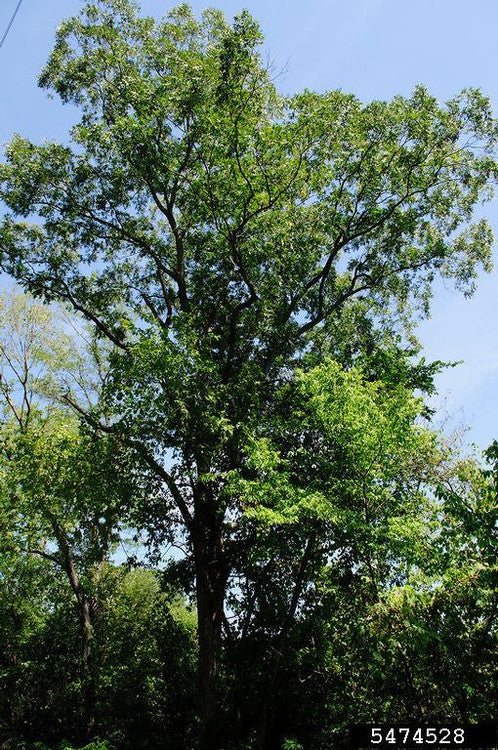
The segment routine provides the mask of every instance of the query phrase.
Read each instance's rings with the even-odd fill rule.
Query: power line
[[[23,1],[24,0],[19,0],[17,5],[5,31],[0,42],[0,48],[2,47],[5,41],[14,21],[17,14]]]

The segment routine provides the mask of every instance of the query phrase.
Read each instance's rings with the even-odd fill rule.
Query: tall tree
[[[477,90],[468,90],[442,106],[420,86],[411,97],[361,104],[354,96],[335,91],[320,94],[308,91],[286,99],[278,94],[260,57],[261,33],[246,11],[229,24],[218,11],[207,11],[199,22],[184,4],[159,22],[141,16],[129,0],[98,0],[61,25],[53,52],[40,79],[41,85],[82,109],[81,121],[71,131],[70,144],[34,144],[17,135],[8,146],[6,163],[0,167],[1,195],[9,210],[0,228],[1,267],[35,295],[67,303],[89,320],[99,335],[114,345],[106,404],[116,416],[109,423],[68,393],[67,400],[93,427],[112,434],[136,451],[164,486],[168,498],[156,504],[157,525],[184,530],[194,571],[198,621],[200,700],[204,747],[214,749],[219,741],[216,689],[227,583],[236,561],[246,553],[236,537],[244,507],[227,488],[227,476],[246,471],[247,444],[270,413],[285,381],[293,380],[296,365],[309,368],[315,359],[347,349],[350,357],[411,320],[414,308],[427,312],[433,278],[439,272],[469,293],[480,265],[489,268],[492,235],[485,220],[472,221],[474,206],[487,196],[496,172],[497,127],[488,102]]]

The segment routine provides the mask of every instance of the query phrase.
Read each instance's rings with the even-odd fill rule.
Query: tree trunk
[[[220,740],[219,736],[220,724],[218,710],[217,692],[221,638],[221,627],[224,592],[213,591],[212,585],[205,571],[198,570],[196,590],[197,594],[198,636],[199,658],[198,668],[199,686],[199,707],[202,723],[202,739],[201,748],[208,750],[216,750]]]
[[[92,629],[91,608],[86,595],[80,605],[80,616],[82,636],[82,667],[84,687],[84,727],[85,739],[90,739],[92,735],[95,724],[95,689],[94,678],[91,665],[92,645]]]
[[[228,568],[223,550],[221,524],[219,522],[210,528],[200,523],[198,527],[199,532],[192,535],[195,561],[196,579],[198,648],[198,702],[202,728],[200,746],[202,750],[216,750],[220,746],[222,725],[218,703],[218,679],[225,592],[228,574]]]
[[[63,529],[54,514],[48,513],[54,533],[57,539],[62,557],[61,563],[66,574],[76,599],[81,635],[81,666],[83,689],[83,739],[90,739],[95,723],[95,688],[91,665],[92,643],[92,608],[90,599],[82,584],[75,565],[69,543]]]

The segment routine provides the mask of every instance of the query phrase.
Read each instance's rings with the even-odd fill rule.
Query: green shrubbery
[[[107,744],[89,745],[87,750],[110,750],[115,747],[182,747],[194,709],[193,700],[195,681],[195,644],[193,614],[177,599],[173,599],[161,591],[158,577],[151,571],[137,569],[129,571],[108,565],[101,573],[98,585],[98,609],[96,613],[91,664],[94,698],[94,732],[114,739]],[[78,623],[71,600],[63,586],[51,590],[38,587],[25,599],[23,620],[14,621],[14,603],[0,612],[0,646],[5,653],[6,644],[10,644],[12,663],[2,668],[0,700],[0,735],[19,737],[26,743],[25,747],[43,738],[44,743],[36,747],[53,747],[63,736],[79,747],[85,731],[81,711],[84,686],[80,672]],[[45,569],[44,560],[37,560],[37,566]],[[45,570],[48,586],[50,570]],[[49,600],[57,591],[58,598]]]

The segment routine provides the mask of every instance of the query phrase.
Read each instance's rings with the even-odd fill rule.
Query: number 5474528
[[[387,743],[395,745],[410,745],[414,744],[425,745],[463,745],[465,740],[465,730],[460,727],[455,728],[441,727],[392,727],[388,728],[372,727],[371,732],[370,741],[371,745],[378,745]]]

